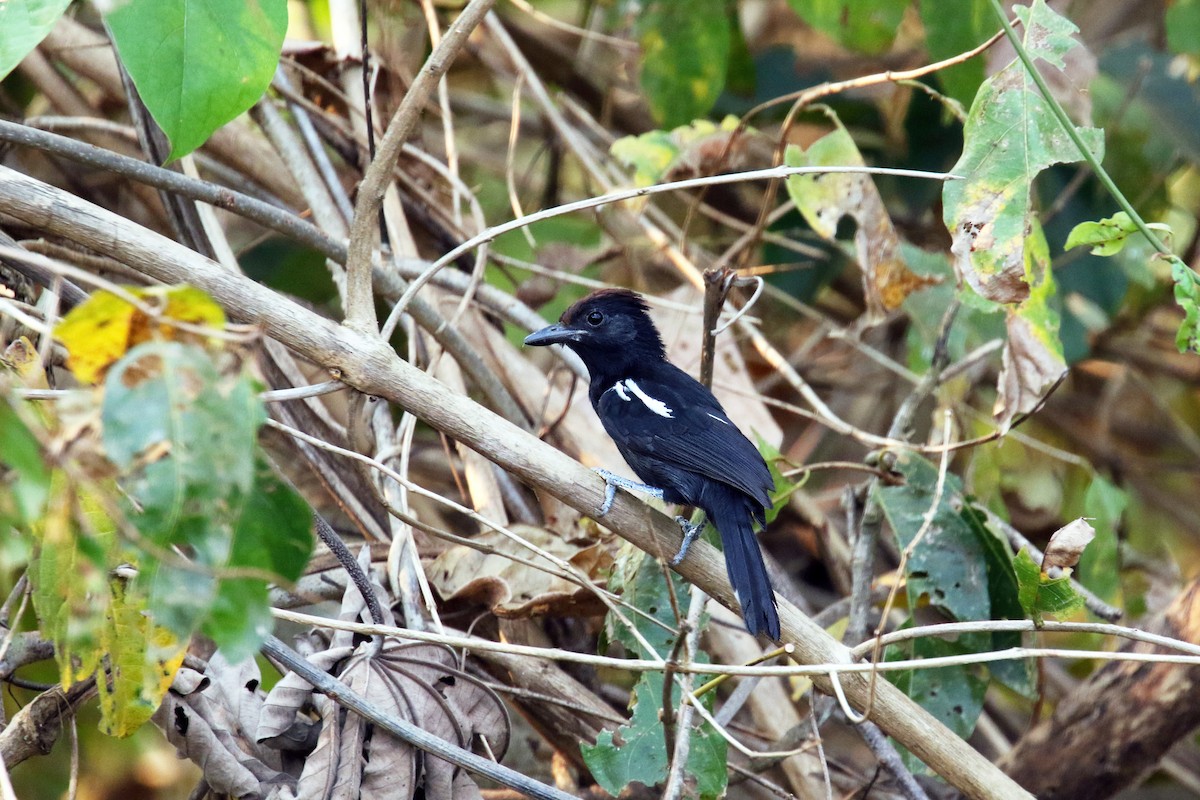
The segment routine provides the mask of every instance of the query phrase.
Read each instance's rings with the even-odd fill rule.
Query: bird
[[[749,632],[779,641],[780,625],[774,593],[754,531],[754,522],[764,528],[775,485],[769,468],[753,443],[739,430],[707,386],[667,360],[662,337],[650,317],[644,297],[628,289],[610,288],[594,292],[572,304],[556,323],[529,334],[524,341],[529,346],[564,345],[578,355],[589,372],[589,399],[601,423],[642,484],[601,469],[597,471],[606,481],[606,496],[597,513],[600,518],[609,511],[617,487],[639,491],[670,503],[699,508],[716,527],[724,549],[727,572]],[[689,546],[705,527],[677,516],[685,538],[671,565],[684,560]]]

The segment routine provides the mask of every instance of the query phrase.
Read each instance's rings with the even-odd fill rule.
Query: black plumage
[[[710,390],[667,360],[662,340],[649,316],[644,300],[632,291],[608,289],[591,294],[571,306],[557,323],[531,334],[525,341],[529,345],[563,344],[576,352],[589,370],[591,404],[632,470],[649,486],[639,487],[600,471],[612,484],[647,490],[666,501],[701,508],[721,535],[729,577],[740,604],[746,625],[755,634],[764,633],[777,641],[780,631],[774,596],[752,524],[765,525],[765,512],[775,485],[765,462],[753,444],[735,426]],[[676,560],[685,555],[688,539]],[[607,512],[608,500],[600,511]]]

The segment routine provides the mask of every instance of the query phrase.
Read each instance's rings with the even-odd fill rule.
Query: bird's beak
[[[544,346],[554,344],[561,344],[580,340],[584,335],[583,331],[566,327],[557,323],[534,332],[525,338],[524,344],[531,346]]]

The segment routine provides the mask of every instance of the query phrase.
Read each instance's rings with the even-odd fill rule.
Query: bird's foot
[[[604,469],[596,468],[594,471],[605,480],[606,486],[604,499],[597,511],[597,516],[602,517],[608,513],[614,501],[617,487],[640,492],[660,500],[663,499],[663,490],[659,488],[637,482],[615,474]]]
[[[686,518],[682,516],[678,516],[674,519],[679,524],[684,537],[679,550],[675,556],[670,561],[671,566],[678,566],[684,559],[691,545],[700,535],[703,531],[707,523],[706,519],[696,523],[692,523]]]

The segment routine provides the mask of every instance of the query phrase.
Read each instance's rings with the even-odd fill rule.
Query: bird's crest
[[[648,315],[649,306],[641,295],[628,289],[620,288],[606,288],[594,292],[575,302],[562,315],[561,322],[568,325],[576,323],[587,313],[597,308],[607,313],[625,313],[633,315]]]

